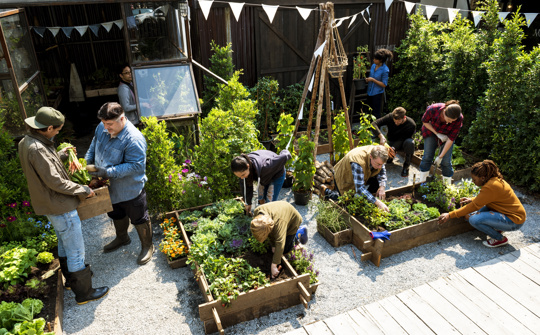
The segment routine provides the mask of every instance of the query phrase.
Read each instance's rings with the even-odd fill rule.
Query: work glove
[[[436,135],[443,143],[446,142],[448,140],[448,136],[444,134],[439,133]]]
[[[386,230],[382,232],[370,232],[370,237],[371,235],[372,239],[376,239],[389,240],[390,238],[391,233]]]
[[[434,163],[436,167],[437,165],[437,168],[440,164],[442,160],[442,157],[438,156],[435,160]]]
[[[95,166],[96,171],[90,172],[88,173],[91,175],[97,177],[108,178],[106,169],[101,167]]]

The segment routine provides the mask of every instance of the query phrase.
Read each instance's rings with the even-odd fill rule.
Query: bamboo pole
[[[329,78],[328,73],[326,76],[325,85],[325,89],[326,109],[326,113],[327,127],[328,137],[330,152],[330,159],[333,163],[334,161],[334,152],[333,148],[332,131],[332,116],[333,112],[331,109],[330,99]]]

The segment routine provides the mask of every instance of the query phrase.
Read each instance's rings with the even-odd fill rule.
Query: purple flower
[[[178,173],[178,177],[181,182],[182,178],[181,173]]]
[[[28,201],[23,201],[22,204],[23,207],[30,207],[30,202]]]
[[[184,190],[183,189],[182,194],[185,194],[187,192]]]
[[[198,222],[196,221],[195,221],[191,223],[191,225],[194,229],[195,228],[198,226]]]
[[[206,176],[202,179],[205,181],[207,181],[207,177]]]
[[[191,160],[187,159],[185,160],[185,164],[190,164],[193,162]]]
[[[0,223],[0,228],[5,228],[7,225],[3,223]]]
[[[8,218],[7,216],[7,220],[8,222],[12,222],[16,220],[17,220],[17,218],[13,216],[9,216]]]
[[[317,277],[319,274],[319,270],[316,270],[315,273]]]
[[[169,183],[173,182],[172,181],[172,175],[169,175]]]
[[[238,248],[242,246],[243,242],[243,240],[241,239],[233,239],[231,243],[231,247],[234,248]]]
[[[15,208],[17,205],[17,203],[15,202],[13,203],[6,205],[10,207],[12,208]]]
[[[188,173],[189,171],[187,168],[185,169],[184,170],[183,168],[182,173]]]
[[[197,174],[195,174],[195,177],[198,179],[201,177]]]

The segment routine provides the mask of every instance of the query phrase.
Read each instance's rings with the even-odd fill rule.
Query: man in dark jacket
[[[402,107],[398,107],[392,112],[374,121],[372,124],[374,128],[373,131],[374,135],[379,137],[381,146],[388,142],[389,145],[397,150],[401,149],[405,151],[405,159],[401,176],[406,178],[409,174],[409,169],[412,156],[414,153],[415,146],[412,138],[416,130],[416,125],[413,119],[406,117],[406,110]],[[381,126],[387,126],[388,130],[387,135],[388,141],[380,131]],[[391,159],[386,163],[392,163]]]
[[[52,139],[62,128],[65,120],[63,115],[58,111],[50,107],[41,107],[35,117],[25,118],[25,123],[29,126],[30,134],[25,136],[19,144],[19,156],[23,171],[26,177],[32,205],[36,214],[47,216],[54,228],[58,239],[58,253],[62,272],[66,280],[66,288],[73,288],[77,304],[84,304],[90,301],[99,299],[108,293],[109,287],[92,288],[92,283],[90,267],[85,264],[85,253],[84,240],[82,235],[81,222],[76,209],[79,204],[78,195],[91,197],[96,194],[87,186],[80,185],[71,181],[60,157],[67,158],[66,149],[57,153]]]

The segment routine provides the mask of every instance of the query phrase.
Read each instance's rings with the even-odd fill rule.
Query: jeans
[[[81,222],[77,210],[72,210],[72,211],[58,215],[47,215],[48,218],[55,230],[58,240],[58,257],[67,257],[68,272],[76,272],[85,269],[85,250],[84,241],[82,233]]]
[[[264,202],[269,202],[268,197],[269,190],[270,186],[273,186],[273,195],[271,190],[270,193],[272,196],[272,200],[270,201],[275,201],[278,199],[280,191],[282,188],[284,181],[286,177],[286,172],[284,171],[282,175],[279,177],[273,180],[272,181],[271,185],[265,185],[262,194],[263,195],[259,194],[259,200],[263,199],[266,201]]]
[[[372,109],[372,115],[377,119],[381,117],[381,112],[383,105],[383,93],[382,93],[371,96],[367,96],[367,103]]]
[[[405,140],[401,140],[389,141],[389,145],[397,150],[404,150],[405,152],[405,157],[404,166],[409,166],[411,161],[412,156],[414,153],[415,146],[413,141],[412,138],[406,138]]]
[[[438,145],[438,136],[432,135],[424,138],[424,152],[419,168],[421,172],[425,172],[429,171],[433,162],[436,150]],[[440,165],[441,165],[442,175],[445,177],[453,177],[454,171],[451,162],[452,158],[452,154],[453,144],[443,158]],[[441,146],[441,151],[444,146],[444,142]]]
[[[477,211],[472,213],[469,219],[469,223],[476,229],[488,235],[492,238],[499,240],[499,241],[503,239],[503,235],[496,230],[507,231],[514,231],[520,229],[524,224],[516,224],[505,215],[494,211],[490,211],[485,205]]]

